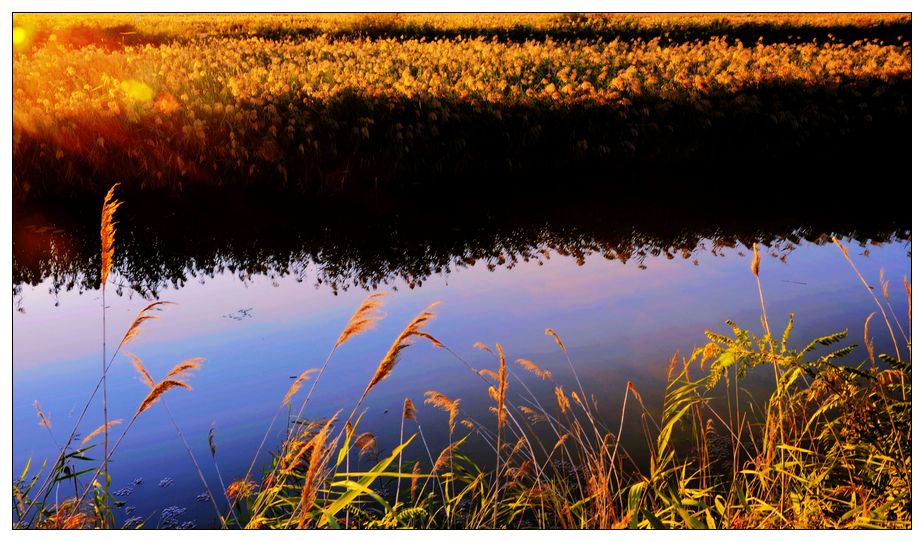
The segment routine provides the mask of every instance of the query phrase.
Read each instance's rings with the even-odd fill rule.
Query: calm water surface
[[[785,225],[736,233],[701,227],[665,233],[651,226],[623,225],[603,232],[578,220],[511,220],[515,228],[485,217],[478,227],[428,232],[409,225],[338,239],[335,228],[306,227],[282,240],[251,233],[245,226],[234,236],[194,234],[180,226],[168,234],[126,210],[113,285],[107,292],[107,343],[115,345],[138,311],[154,298],[173,301],[128,349],[141,358],[156,379],[180,360],[200,356],[208,359],[191,380],[194,392],[172,391],[166,400],[217,494],[220,490],[206,443],[209,426],[215,423],[219,466],[226,482],[243,475],[293,376],[321,364],[351,314],[370,291],[387,291],[386,318],[372,331],[345,344],[337,352],[306,414],[320,418],[353,405],[396,335],[415,314],[434,301],[442,302],[428,331],[476,366],[496,368],[497,360],[471,346],[477,341],[502,344],[509,359],[527,358],[552,371],[560,382],[573,386],[561,353],[543,330],[552,326],[565,340],[587,392],[595,395],[605,416],[616,416],[627,380],[632,380],[652,404],[660,404],[666,363],[675,351],[686,353],[703,341],[703,329],[722,331],[727,318],[753,330],[759,327],[759,306],[747,246],[753,239],[765,243],[761,276],[772,328],[782,329],[790,312],[796,312],[795,343],[847,327],[855,343],[861,340],[863,321],[876,308],[837,248],[823,240],[824,231],[852,236],[848,246],[860,270],[875,284],[881,268],[898,293],[903,275],[910,275],[910,243],[900,228],[875,228],[875,232],[823,225],[808,231]],[[32,403],[37,399],[51,420],[54,442],[63,441],[98,379],[101,353],[101,300],[94,252],[98,238],[92,229],[38,215],[19,215],[14,234],[14,476],[32,459],[33,467],[56,452],[51,435],[38,425]],[[204,491],[164,409],[157,405],[139,418],[112,462],[113,489],[122,489],[127,508],[117,512],[117,520],[141,515],[153,527],[167,506],[186,508],[177,519],[211,526],[212,506],[196,499]],[[445,446],[445,415],[423,404],[423,392],[434,389],[461,401],[468,416],[490,419],[484,384],[446,352],[420,342],[405,351],[395,371],[366,399],[363,429],[374,432],[385,450],[396,444],[403,398],[414,399],[431,449]],[[109,416],[128,420],[147,391],[125,356],[118,357],[109,375]],[[551,398],[551,386],[521,373],[537,396]],[[100,408],[94,406],[80,431],[85,434],[101,423]],[[277,445],[286,427],[281,415],[268,443]],[[899,315],[907,309],[904,296],[892,294]],[[886,340],[881,329],[873,325],[877,342]],[[418,440],[412,453],[426,456]],[[604,216],[598,223],[619,222]]]

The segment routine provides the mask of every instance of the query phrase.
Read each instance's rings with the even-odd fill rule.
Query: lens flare
[[[150,86],[143,82],[135,79],[131,79],[121,82],[121,88],[126,96],[138,102],[148,102],[152,100],[154,95],[154,91]]]
[[[17,26],[13,28],[12,37],[13,35],[13,44],[16,46],[21,46],[25,44],[28,39],[28,32],[25,27]]]

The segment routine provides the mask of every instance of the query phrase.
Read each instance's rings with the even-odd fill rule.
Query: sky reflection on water
[[[572,258],[553,254],[542,266],[532,262],[490,272],[484,262],[429,277],[416,289],[399,284],[386,301],[387,318],[373,331],[345,344],[337,353],[306,414],[317,418],[352,406],[396,335],[416,313],[434,301],[442,302],[428,331],[478,367],[496,367],[496,359],[470,347],[476,341],[502,344],[509,359],[527,358],[552,371],[561,382],[570,382],[560,351],[542,331],[551,326],[562,336],[588,392],[597,396],[603,410],[614,410],[629,378],[658,405],[667,361],[676,350],[684,354],[703,342],[703,329],[723,330],[726,318],[752,329],[759,328],[759,306],[746,248],[724,248],[724,258],[700,250],[689,259],[648,256],[644,269],[593,254],[579,267]],[[191,280],[179,289],[163,291],[160,298],[178,303],[164,310],[128,349],[142,358],[155,379],[180,360],[201,355],[208,360],[191,381],[194,392],[173,391],[166,400],[202,464],[210,465],[206,437],[210,423],[217,423],[218,459],[225,481],[242,476],[293,375],[320,365],[350,315],[369,292],[356,288],[338,294],[288,276],[274,279],[256,275],[245,281],[228,271],[201,283]],[[49,292],[45,283],[20,290],[22,313],[14,311],[14,472],[17,476],[28,459],[54,458],[48,433],[37,424],[31,402],[39,400],[52,421],[55,439],[63,440],[98,378],[100,361],[100,302],[98,290]],[[772,329],[781,330],[790,312],[797,313],[793,344],[848,327],[851,343],[861,341],[863,321],[876,308],[836,246],[805,244],[796,247],[784,262],[765,256],[761,274]],[[141,517],[171,504],[188,508],[186,517],[207,526],[212,506],[194,500],[203,490],[163,409],[153,408],[140,417],[112,464],[113,488],[128,486],[137,476],[144,479],[125,499]],[[467,414],[488,418],[484,385],[446,352],[420,342],[405,352],[395,372],[367,398],[363,428],[376,433],[383,449],[396,442],[401,402],[406,395],[416,401],[427,439],[436,442],[445,437],[443,414],[423,405],[423,393],[431,388],[461,399]],[[881,267],[892,284],[892,300],[899,315],[908,314],[901,276],[910,274],[910,243],[896,241],[879,246],[848,245],[859,268],[874,285]],[[110,416],[128,419],[146,392],[126,357],[120,355],[109,374]],[[136,295],[108,295],[108,343],[113,346],[146,300]],[[535,394],[548,396],[549,384],[528,380]],[[872,328],[877,343],[887,345],[880,320]],[[96,408],[91,408],[85,431],[101,423]],[[284,427],[283,415],[269,443],[277,444]],[[168,488],[158,487],[165,476],[175,480]],[[215,482],[214,468],[205,469],[210,482]]]

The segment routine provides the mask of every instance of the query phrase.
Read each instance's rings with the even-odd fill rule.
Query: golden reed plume
[[[114,419],[105,424],[101,425],[82,440],[81,445],[85,445],[86,444],[95,437],[103,433],[104,431],[122,423],[122,419]]]
[[[101,217],[101,286],[104,288],[111,270],[114,251],[115,225],[116,224],[113,220],[116,210],[122,205],[121,201],[114,199],[114,192],[119,183],[115,183],[110,189],[105,197]]]
[[[499,358],[498,383],[497,394],[498,412],[497,416],[498,422],[498,432],[504,425],[506,420],[507,412],[505,408],[505,399],[507,384],[507,375],[506,358],[502,346],[498,343],[496,346],[498,352]]]
[[[416,408],[414,404],[410,398],[406,398],[404,402],[403,411],[403,418],[407,420],[412,420],[416,421]]]
[[[192,390],[191,386],[181,379],[189,377],[187,373],[192,370],[198,369],[205,360],[205,358],[192,358],[179,363],[170,370],[162,381],[152,386],[152,389],[142,402],[134,415],[136,417],[149,408],[160,399],[162,395],[171,389],[179,387],[188,390]],[[149,374],[144,368],[140,360],[135,356],[131,356],[136,369],[142,376],[142,380],[147,384],[151,385],[153,382]]]
[[[151,388],[155,387],[155,382],[144,366],[140,358],[129,352],[125,352],[125,355],[131,359],[134,367],[141,377],[141,381]]]
[[[560,337],[552,328],[548,328],[545,330],[545,334],[553,337],[559,347],[563,352],[567,353],[567,350]]]
[[[285,395],[281,403],[283,405],[287,404],[298,391],[306,380],[307,381],[311,374],[318,372],[318,369],[314,368],[305,371],[294,381]]]
[[[163,305],[173,305],[176,303],[165,301],[159,301],[150,304],[141,310],[133,321],[124,335],[121,344],[126,345],[133,341],[138,335],[140,333],[142,324],[148,320],[157,319],[158,315],[150,314],[154,309],[159,310],[159,307]]]
[[[361,396],[360,403],[376,385],[388,377],[398,362],[401,351],[411,345],[414,338],[422,335],[420,330],[428,324],[436,315],[430,310],[440,303],[433,303],[417,315],[398,336],[380,363],[375,373]]]
[[[455,422],[459,412],[459,404],[460,400],[451,400],[447,397],[439,392],[431,390],[424,393],[426,396],[425,403],[446,411],[449,415],[449,420],[450,432],[455,426]]]
[[[189,390],[193,389],[185,382],[178,380],[166,379],[156,385],[143,400],[135,414],[136,417],[141,414],[159,400],[162,395],[171,389],[178,387]]]
[[[441,452],[433,466],[432,472],[436,473],[438,472],[450,463],[450,460],[455,450],[458,445],[458,441],[451,443]]]
[[[167,373],[165,378],[176,377],[186,377],[186,372],[199,369],[206,358],[198,357],[196,358],[192,358],[181,362],[175,366]]]
[[[353,446],[358,449],[360,453],[360,457],[367,455],[374,454],[377,450],[377,442],[375,436],[370,432],[366,432],[357,436]]]
[[[383,293],[375,293],[368,296],[363,302],[350,319],[339,337],[335,346],[340,346],[351,338],[360,334],[373,328],[376,322],[385,316],[379,309],[385,300],[381,299],[387,294]]]
[[[873,341],[869,333],[869,327],[871,320],[875,317],[875,312],[871,312],[866,319],[864,325],[864,341],[870,361],[873,367],[876,367],[876,363],[875,358]]]
[[[533,374],[542,380],[547,380],[551,378],[551,372],[547,370],[542,369],[536,364],[530,360],[522,358],[516,360],[516,363],[522,367],[529,372]]]
[[[493,351],[484,343],[480,341],[476,341],[473,345],[474,348],[481,350],[488,353],[493,354]]]
[[[529,421],[534,424],[544,421],[546,419],[544,415],[527,406],[518,406],[519,410],[528,417]]]
[[[226,495],[231,501],[235,501],[246,498],[253,494],[257,489],[257,484],[252,481],[244,479],[239,479],[231,482],[226,489]]]
[[[756,277],[759,277],[760,263],[761,259],[760,258],[759,246],[756,242],[752,244],[753,254],[754,255],[752,260],[751,267],[752,274]]]
[[[312,441],[312,450],[300,498],[300,505],[301,509],[298,528],[302,529],[306,528],[310,510],[315,501],[321,478],[320,472],[326,460],[329,449],[327,442],[329,430],[334,418],[330,418],[314,437]]]
[[[570,408],[570,403],[561,386],[556,386],[554,389],[556,400],[560,410],[564,415]]]

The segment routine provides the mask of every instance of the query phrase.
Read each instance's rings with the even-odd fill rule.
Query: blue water
[[[502,344],[509,359],[527,358],[552,371],[558,381],[574,387],[561,352],[543,330],[552,326],[565,341],[587,393],[597,396],[602,412],[617,412],[628,379],[654,404],[660,404],[667,362],[675,351],[685,354],[704,341],[703,329],[724,330],[727,318],[757,330],[760,310],[748,249],[738,246],[714,255],[708,242],[687,259],[648,256],[643,267],[594,255],[578,266],[574,258],[553,254],[540,266],[536,261],[490,271],[486,260],[427,278],[419,288],[396,283],[386,299],[387,317],[373,330],[346,343],[336,353],[307,411],[307,417],[323,417],[353,406],[393,339],[415,314],[434,301],[442,301],[428,331],[475,366],[496,368],[496,359],[472,346],[476,341]],[[194,391],[172,390],[164,399],[191,446],[216,496],[221,491],[206,439],[210,425],[216,424],[217,462],[226,483],[243,475],[293,376],[321,364],[353,311],[369,292],[356,288],[333,296],[331,290],[287,277],[253,276],[243,279],[229,272],[161,292],[161,298],[177,303],[161,312],[126,349],[140,357],[156,380],[180,360],[200,356],[208,359],[190,381]],[[52,461],[97,381],[101,363],[101,299],[99,290],[49,292],[50,282],[21,289],[14,314],[14,399],[13,412],[14,476],[18,476],[30,458],[33,473],[44,460]],[[771,328],[782,331],[790,312],[797,313],[792,345],[847,327],[851,343],[861,342],[864,319],[877,308],[836,246],[802,242],[782,261],[764,253],[761,276]],[[204,527],[215,521],[210,503],[195,500],[204,490],[163,406],[157,404],[139,417],[114,457],[111,468],[114,489],[128,488],[118,520],[140,515],[153,527],[167,506],[186,508],[177,518]],[[484,384],[448,353],[421,341],[405,351],[395,371],[367,397],[361,429],[375,433],[383,449],[396,444],[403,398],[415,400],[430,449],[442,449],[446,434],[445,414],[423,404],[423,392],[433,389],[458,399],[468,415],[490,419]],[[891,301],[902,322],[908,311],[901,278],[910,274],[910,241],[865,247],[855,242],[847,245],[860,270],[878,293],[880,268],[891,283]],[[109,417],[129,419],[147,392],[127,358],[120,354],[109,373]],[[147,300],[129,291],[120,296],[108,293],[107,343],[112,347]],[[101,407],[97,398],[79,432],[86,435],[102,422]],[[550,398],[551,386],[515,369],[537,395]],[[33,403],[37,399],[52,423],[51,435],[38,425]],[[285,432],[285,417],[281,415],[259,464]],[[891,344],[878,316],[871,327],[877,345]],[[419,439],[409,453],[425,457]],[[99,458],[102,438],[87,454]],[[74,496],[61,487],[58,499]],[[117,437],[125,425],[113,429]]]

